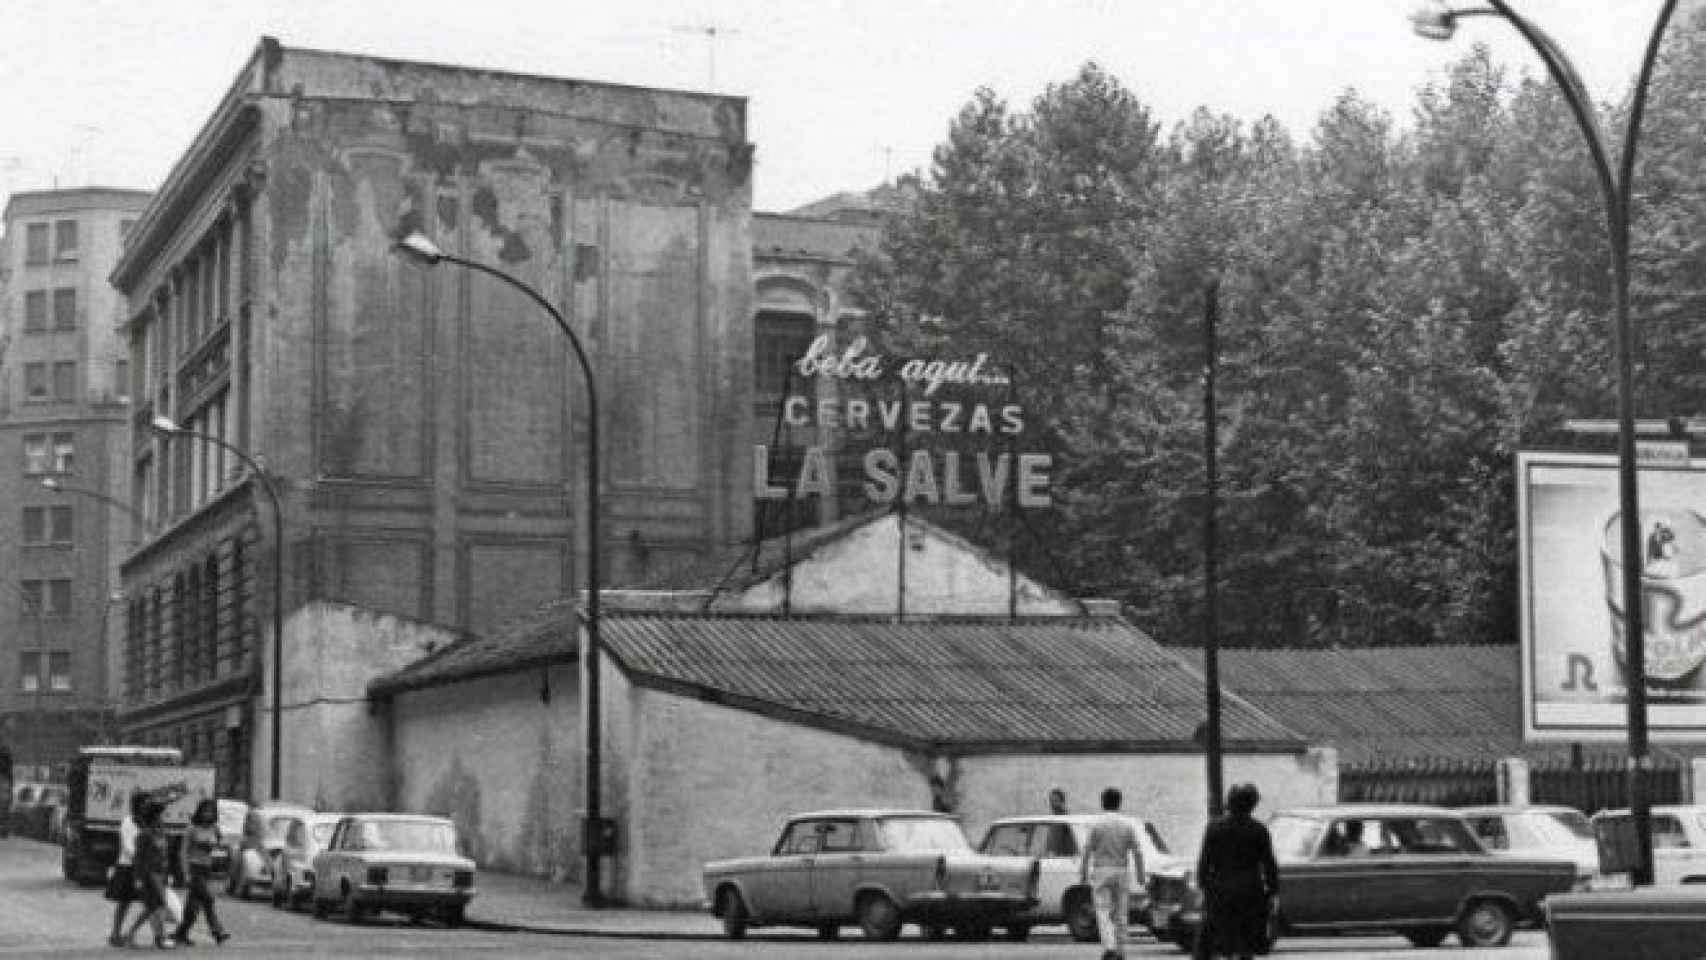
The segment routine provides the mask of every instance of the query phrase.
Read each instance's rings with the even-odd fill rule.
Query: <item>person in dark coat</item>
[[[1227,814],[1210,825],[1205,834],[1196,871],[1204,897],[1204,921],[1197,952],[1199,959],[1230,955],[1246,960],[1267,949],[1267,920],[1279,887],[1279,875],[1268,828],[1251,816],[1260,798],[1256,786],[1246,783],[1233,786],[1227,796]]]
[[[164,931],[167,913],[166,896],[170,869],[168,848],[163,821],[165,805],[157,800],[152,800],[145,805],[137,841],[134,866],[135,878],[144,913],[135,919],[125,939],[127,944],[133,944],[136,934],[145,922],[152,927],[156,948],[171,949],[177,945]]]

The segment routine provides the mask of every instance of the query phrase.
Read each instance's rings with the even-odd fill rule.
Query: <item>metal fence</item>
[[[1338,797],[1341,802],[1396,802],[1454,806],[1499,803],[1497,765],[1494,761],[1455,761],[1442,760],[1363,765],[1340,768]],[[1619,762],[1601,762],[1575,767],[1566,763],[1533,767],[1530,771],[1530,802],[1570,806],[1590,814],[1602,809],[1627,806],[1626,768]],[[1652,804],[1685,803],[1688,796],[1687,769],[1675,764],[1656,766],[1649,777],[1648,792]]]

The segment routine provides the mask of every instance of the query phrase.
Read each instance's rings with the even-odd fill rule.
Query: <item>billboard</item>
[[[1627,731],[1620,525],[1616,456],[1591,454],[1525,452],[1518,455],[1519,553],[1525,738],[1539,740],[1624,741]],[[1706,739],[1706,577],[1706,461],[1671,456],[1641,459],[1638,477],[1643,606],[1649,728],[1654,739]]]

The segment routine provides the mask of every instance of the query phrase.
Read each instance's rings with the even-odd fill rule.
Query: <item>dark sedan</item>
[[[1541,902],[1547,895],[1571,890],[1576,878],[1575,865],[1567,859],[1494,856],[1476,839],[1460,814],[1446,808],[1415,805],[1367,804],[1281,810],[1269,822],[1281,875],[1275,933],[1397,933],[1419,946],[1436,946],[1454,931],[1466,947],[1504,946],[1516,927],[1541,923]],[[1152,885],[1155,915],[1172,925],[1168,936],[1189,947],[1200,920],[1200,897],[1188,872],[1181,876],[1157,876]]]

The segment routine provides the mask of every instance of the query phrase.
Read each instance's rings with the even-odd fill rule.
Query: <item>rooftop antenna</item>
[[[697,25],[677,25],[672,28],[675,32],[696,34],[704,36],[707,42],[707,92],[716,92],[716,50],[719,37],[736,33],[740,31],[711,24],[699,24]]]

